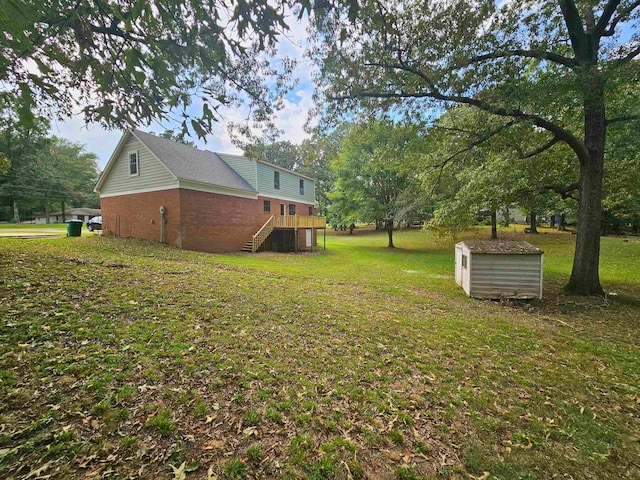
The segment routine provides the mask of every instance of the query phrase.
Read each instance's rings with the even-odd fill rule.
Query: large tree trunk
[[[50,223],[49,215],[50,213],[49,207],[48,194],[45,194],[45,223],[48,224]]]
[[[537,228],[537,213],[536,211],[533,207],[530,211],[530,222],[529,233],[533,234],[537,234],[538,233]]]
[[[560,215],[560,219],[558,225],[558,230],[563,231],[567,230],[566,229],[566,216],[564,213]]]
[[[510,225],[510,212],[508,207],[505,207],[502,212],[503,214],[503,226],[505,227],[509,227]]]
[[[18,204],[16,200],[14,200],[13,203],[13,218],[12,222],[15,223],[20,223],[20,216],[19,211]]]
[[[606,132],[605,109],[602,79],[595,65],[589,71],[589,77],[585,80],[584,105],[584,112],[585,144],[589,153],[589,158],[580,158],[580,167],[578,221],[576,243],[572,273],[566,289],[569,293],[584,295],[600,295],[604,293],[599,280],[600,234],[602,210],[602,198],[604,163],[604,152]]]
[[[550,218],[550,227],[551,229],[555,228],[555,223],[556,225],[555,218],[556,220],[556,215],[555,213],[551,213]]]
[[[498,238],[497,233],[497,213],[495,209],[491,209],[491,239],[496,239]]]
[[[394,223],[393,220],[389,220],[385,221],[385,226],[388,236],[388,248],[394,248],[393,239],[393,227]]]

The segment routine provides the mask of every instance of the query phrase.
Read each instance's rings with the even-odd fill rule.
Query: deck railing
[[[326,228],[326,218],[323,217],[300,215],[286,215],[282,216],[275,216],[273,226],[275,228]]]
[[[274,216],[271,216],[269,219],[252,238],[252,251],[254,254],[274,229]]]

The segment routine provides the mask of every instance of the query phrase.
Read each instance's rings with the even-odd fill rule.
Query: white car
[[[100,216],[96,216],[89,220],[86,224],[88,230],[91,231],[98,230],[102,230],[102,217]]]

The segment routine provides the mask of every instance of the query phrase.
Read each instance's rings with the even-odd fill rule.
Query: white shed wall
[[[471,276],[472,260],[472,256],[467,246],[463,243],[461,250],[461,285],[463,289],[468,296],[471,296]]]
[[[458,285],[462,285],[462,244],[456,244],[455,249],[455,280]]]
[[[510,298],[525,298],[542,297],[542,269],[543,255],[536,254],[532,255],[522,254],[494,254],[474,253],[469,257],[472,257],[472,266],[470,278],[470,287],[467,293],[471,296],[481,298],[494,298],[502,296]]]

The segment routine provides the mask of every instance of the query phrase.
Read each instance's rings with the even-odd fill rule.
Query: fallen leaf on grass
[[[217,476],[213,474],[213,466],[210,466],[207,473],[207,480],[217,480]]]
[[[174,479],[172,480],[185,480],[186,478],[186,471],[185,473],[186,466],[186,462],[184,462],[180,465],[181,466],[177,468],[172,465],[170,465],[173,470],[174,475]]]
[[[478,477],[470,475],[475,480],[485,480],[489,479],[491,475],[490,472],[486,471],[482,473],[484,474]]]
[[[30,478],[36,478],[41,477],[42,473],[43,473],[51,467],[54,462],[53,460],[52,460],[37,468],[33,470],[25,477],[24,476],[25,480],[26,480]]]
[[[85,477],[94,477],[100,475],[102,471],[105,467],[105,465],[97,465],[92,469],[86,472]]]
[[[224,445],[224,442],[220,440],[210,440],[206,442],[205,442],[202,449],[207,450],[222,449]]]
[[[77,461],[79,468],[87,468],[87,467],[93,460],[97,458],[97,454],[93,454],[89,456],[82,458],[78,460]]]
[[[212,415],[214,416],[207,416],[205,422],[207,424],[211,423],[212,422],[216,419],[217,415]]]
[[[253,426],[252,427],[248,427],[243,430],[243,434],[246,436],[250,436],[253,435],[257,436],[257,428]]]

